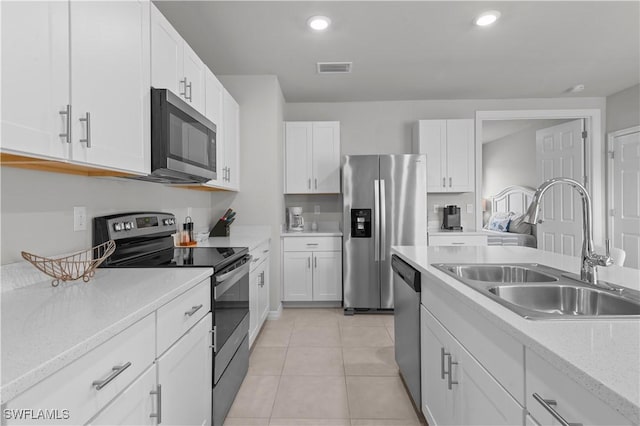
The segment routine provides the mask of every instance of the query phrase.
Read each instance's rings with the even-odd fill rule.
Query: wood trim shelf
[[[77,175],[100,177],[132,177],[137,175],[132,173],[115,170],[106,169],[71,163],[63,161],[52,160],[35,157],[30,157],[7,153],[0,153],[0,166],[6,166],[34,170]]]

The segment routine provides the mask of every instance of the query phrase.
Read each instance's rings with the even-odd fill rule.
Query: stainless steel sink
[[[601,289],[590,284],[575,279],[564,271],[538,264],[523,264],[434,264],[433,266],[484,295],[527,319],[574,319],[623,318],[640,317],[640,292],[611,284],[612,290]]]
[[[559,280],[553,276],[542,273],[530,267],[518,265],[478,265],[447,265],[446,268],[454,274],[462,278],[479,281],[497,283],[497,282],[512,283],[537,282],[554,282]]]
[[[512,285],[491,287],[488,291],[500,298],[515,305],[540,312],[554,314],[580,316],[623,315],[640,315],[640,303],[628,299],[608,292],[590,288],[563,284],[551,286],[547,285],[519,286]]]

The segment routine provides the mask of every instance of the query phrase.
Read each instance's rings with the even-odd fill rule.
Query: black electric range
[[[93,221],[93,241],[94,247],[111,239],[116,242],[116,251],[99,267],[104,268],[160,268],[183,267],[210,267],[214,272],[211,281],[211,303],[213,315],[213,374],[212,378],[213,410],[211,423],[215,426],[222,424],[248,369],[249,291],[249,271],[251,260],[247,247],[174,247],[173,235],[177,230],[175,215],[155,212],[136,212],[97,217]]]

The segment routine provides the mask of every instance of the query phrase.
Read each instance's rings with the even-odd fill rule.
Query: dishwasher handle
[[[406,262],[404,261],[398,256],[394,254],[391,260],[391,266],[394,273],[398,275],[404,282],[416,292],[421,292],[421,273]]]

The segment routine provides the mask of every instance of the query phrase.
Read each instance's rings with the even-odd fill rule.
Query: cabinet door
[[[183,48],[183,57],[184,75],[187,80],[186,93],[185,97],[187,102],[195,109],[204,115],[205,113],[205,81],[206,67],[202,61],[185,41]]]
[[[447,192],[446,169],[446,151],[447,147],[446,142],[447,129],[445,120],[421,120],[418,125],[419,139],[419,148],[417,153],[426,154],[427,158],[427,192]]]
[[[313,182],[313,192],[320,193],[340,193],[340,122],[314,122],[312,125],[312,154],[313,162],[312,166]]]
[[[212,314],[210,313],[184,335],[177,343],[158,359],[158,382],[161,387],[162,424],[171,425],[202,425],[211,424],[212,410],[212,353],[211,344]]]
[[[239,190],[240,179],[239,154],[240,137],[239,130],[239,113],[240,115],[239,105],[226,89],[224,89],[223,106],[223,118],[224,153],[226,172],[226,186],[230,189],[235,190]]]
[[[70,3],[71,35],[71,52],[73,127],[72,159],[79,162],[140,173],[150,173],[150,57],[149,40],[150,4],[148,0],[111,2],[107,1],[93,2],[74,1]]]
[[[283,300],[288,301],[310,301],[313,299],[312,286],[312,253],[304,252],[284,252],[283,258],[284,272],[283,280],[284,292],[284,296]]]
[[[184,97],[184,89],[183,50],[184,42],[182,38],[160,11],[152,4],[151,10],[151,85],[155,88],[165,88],[171,91],[175,94]]]
[[[223,96],[224,88],[212,71],[206,68],[205,72],[206,76],[205,85],[205,116],[216,125],[217,138],[219,139],[221,132],[222,124],[223,102]]]
[[[285,125],[285,188],[284,192],[287,194],[304,193],[312,193],[312,122],[287,122]]]
[[[270,258],[271,257],[267,256],[264,263],[264,267],[262,273],[262,278],[260,286],[258,289],[258,311],[259,315],[258,324],[258,332],[264,322],[267,318],[269,311],[269,290]]]
[[[1,86],[2,118],[2,148],[20,152],[62,159],[68,158],[70,145],[65,137],[59,135],[66,133],[68,128],[66,115],[61,115],[60,111],[65,111],[69,102],[69,4],[65,2],[28,2],[13,1],[1,3],[2,53],[2,82]]]
[[[258,333],[258,324],[259,310],[258,305],[259,289],[261,278],[261,269],[259,265],[249,272],[249,314],[250,318],[249,331],[249,341],[251,347],[254,340]]]
[[[341,252],[335,251],[331,252],[313,252],[313,301],[337,301],[342,300],[342,257]]]
[[[459,120],[446,120],[447,147],[447,178],[446,180],[447,190],[451,192],[472,192],[476,189],[474,187],[475,177],[474,120],[468,119],[463,119]]]
[[[152,425],[156,424],[156,419],[150,414],[157,414],[157,402],[156,369],[155,365],[151,365],[148,369],[125,390],[108,406],[99,414],[89,422],[89,425]]]
[[[446,368],[444,352],[446,345],[439,328],[435,326],[436,320],[422,305],[420,309],[421,323],[421,379],[422,411],[428,423],[436,425],[443,424],[453,424],[454,414],[451,410],[451,393],[448,392],[446,378],[444,374]]]

